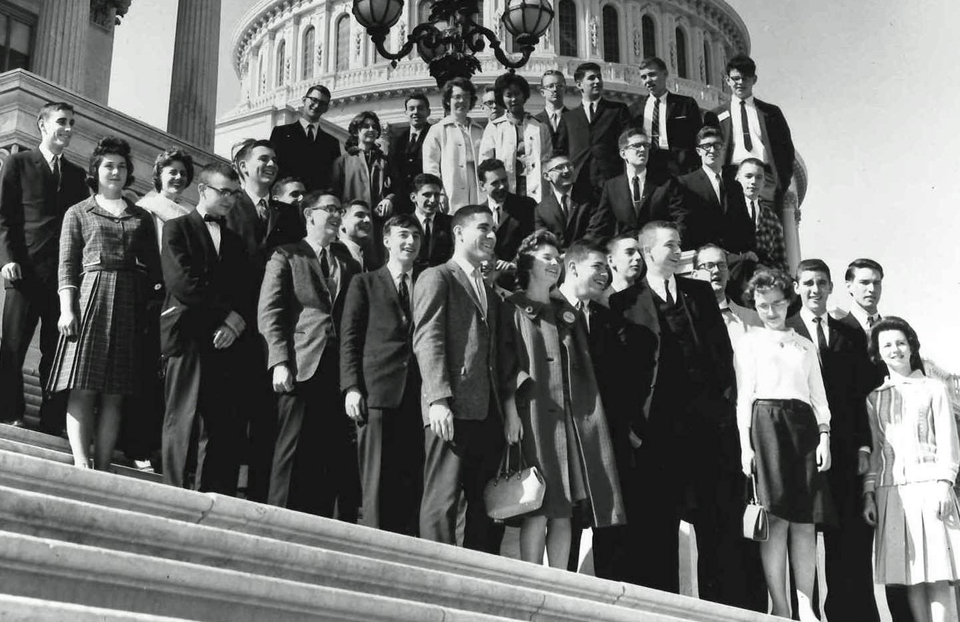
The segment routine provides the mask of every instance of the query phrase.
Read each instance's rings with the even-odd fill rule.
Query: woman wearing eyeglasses
[[[755,477],[758,500],[767,510],[769,518],[769,539],[759,545],[774,616],[789,617],[790,609],[785,569],[788,556],[797,588],[799,619],[804,622],[818,621],[812,606],[816,564],[816,525],[835,521],[825,473],[830,467],[830,414],[815,344],[785,326],[788,306],[795,295],[792,278],[779,271],[761,270],[751,277],[745,297],[753,300],[764,328],[749,331],[740,339],[735,355],[738,394],[737,411],[743,473]]]

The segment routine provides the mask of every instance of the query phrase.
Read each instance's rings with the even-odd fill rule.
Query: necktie
[[[329,279],[330,275],[330,265],[327,256],[327,249],[321,249],[319,258],[321,267],[321,272],[325,279]]]
[[[744,149],[748,151],[752,151],[753,147],[751,133],[750,135],[749,123],[747,114],[745,101],[741,99],[740,104],[741,123],[742,127],[743,143]]]
[[[427,218],[424,222],[424,236],[423,245],[426,249],[430,249],[431,236],[432,232],[432,219]]]
[[[717,183],[718,196],[718,200],[721,206],[724,206],[724,185],[721,177],[719,174],[715,174],[715,178]]]
[[[550,115],[551,120],[551,124],[554,131],[556,131],[558,127],[559,119],[559,114],[555,112],[554,113]]]
[[[265,223],[268,219],[268,214],[267,212],[268,208],[266,199],[261,199],[256,206],[257,213],[260,220]]]
[[[401,273],[398,288],[398,296],[401,307],[406,317],[410,318],[410,304],[409,289],[407,283],[407,273]]]
[[[579,301],[577,308],[583,318],[585,327],[586,327],[588,334],[590,330],[590,317],[588,307],[583,301]]]
[[[651,127],[651,148],[658,148],[660,141],[660,99],[655,97],[655,100],[652,114]]]
[[[203,222],[212,222],[217,224],[221,226],[225,226],[226,218],[223,216],[216,216],[207,214],[203,216]]]
[[[314,126],[312,124],[308,124],[307,129],[307,138],[309,142],[314,142],[315,140]]]
[[[565,218],[569,217],[569,197],[566,193],[561,196],[561,208],[563,215]]]
[[[758,206],[756,200],[751,200],[750,203],[751,218],[756,226],[758,223],[758,212],[759,214]]]
[[[823,318],[819,317],[816,317],[812,319],[816,325],[816,333],[818,349],[822,352],[826,351],[828,347],[823,326]]]
[[[56,185],[57,190],[59,191],[61,187],[61,173],[60,156],[54,156],[53,161],[53,166],[52,170]]]
[[[869,328],[873,328],[874,326],[879,320],[880,319],[879,314],[871,316],[868,316],[867,320],[868,326]]]
[[[588,120],[591,124],[593,120],[595,115],[595,103],[591,103],[589,107],[589,116]]]
[[[473,274],[473,278],[475,286],[475,291],[477,295],[479,303],[484,315],[486,315],[487,309],[486,293],[481,272],[479,268],[475,268]]]
[[[635,175],[632,180],[633,203],[636,212],[639,216],[639,212],[642,198],[642,194],[640,184],[640,179],[639,175]]]
[[[664,281],[665,297],[665,301],[668,306],[673,306],[676,304],[674,299],[671,293],[669,285],[669,279],[665,279]]]

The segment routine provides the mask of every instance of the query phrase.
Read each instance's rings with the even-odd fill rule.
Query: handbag
[[[751,474],[750,479],[752,495],[745,508],[742,521],[743,536],[748,539],[760,542],[767,540],[769,535],[767,510],[758,502],[755,476]]]
[[[527,466],[518,442],[515,446],[519,457],[517,468],[511,471],[510,458],[514,445],[508,445],[505,449],[498,474],[485,485],[483,495],[486,511],[489,517],[496,521],[501,521],[534,511],[541,507],[545,492],[545,483],[536,466]]]

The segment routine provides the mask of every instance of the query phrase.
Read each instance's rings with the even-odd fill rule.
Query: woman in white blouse
[[[788,554],[798,592],[798,613],[801,621],[817,621],[812,606],[816,564],[816,524],[833,521],[834,513],[825,475],[830,466],[830,416],[816,345],[785,326],[788,306],[795,295],[792,278],[780,271],[760,270],[751,279],[745,296],[752,299],[765,327],[747,333],[739,342],[735,355],[738,390],[737,416],[741,445],[743,471],[748,477],[755,473],[758,498],[769,514],[769,539],[760,544],[762,561],[775,616],[789,617],[790,611],[785,568]]]
[[[191,185],[194,175],[194,165],[191,155],[178,148],[170,148],[157,155],[153,170],[153,181],[155,190],[148,193],[136,203],[152,215],[157,233],[158,246],[162,245],[162,230],[165,222],[190,212],[193,206],[182,202],[182,193]]]

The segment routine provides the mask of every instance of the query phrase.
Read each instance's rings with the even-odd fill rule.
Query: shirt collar
[[[716,181],[719,175],[720,174],[712,170],[707,164],[702,164],[702,169],[707,175],[711,182]]]
[[[731,107],[739,107],[740,101],[744,101],[748,107],[755,107],[755,98],[752,94],[749,98],[741,99],[735,95],[732,95],[731,102]]]
[[[44,145],[41,143],[38,148],[41,153],[46,161],[48,165],[52,165],[53,159],[57,156]]]
[[[475,267],[468,261],[462,257],[454,256],[453,259],[464,272],[468,277],[472,279],[475,271],[479,271],[479,267]]]
[[[343,244],[350,250],[351,254],[355,255],[362,252],[362,247],[358,244],[352,240],[345,236],[338,239]]]
[[[260,197],[254,194],[246,188],[244,188],[244,191],[250,199],[254,206],[257,206],[262,200],[266,200],[267,205],[269,208],[269,193],[265,196]]]
[[[870,326],[868,320],[871,316],[861,307],[856,302],[852,302],[849,312],[854,317],[865,331],[869,330]],[[879,311],[878,313],[874,315],[879,315]]]
[[[566,193],[561,192],[555,187],[551,183],[551,188],[555,196],[558,205],[562,206],[562,199],[565,195],[569,198],[571,194],[572,189]]]
[[[814,324],[814,319],[818,317],[821,318],[823,326],[826,327],[827,325],[827,319],[828,313],[826,312],[820,315],[816,315],[805,306],[801,306],[800,313],[801,318],[805,323],[810,324]]]
[[[669,91],[665,91],[659,98],[661,104],[665,104],[670,93]],[[655,103],[658,97],[650,93],[649,97],[650,101]]]
[[[390,275],[392,279],[395,284],[399,283],[400,276],[404,274],[408,275],[410,283],[412,283],[412,270],[404,271],[398,267],[396,267],[389,263],[387,263],[386,266]]]
[[[319,123],[312,123],[308,121],[302,117],[300,117],[299,122],[303,129],[305,134],[307,133],[308,125],[312,125],[314,129],[315,138],[319,128]]]
[[[732,312],[731,301],[727,298],[723,299],[725,300],[718,302],[718,306],[721,311],[725,309],[730,309]]]
[[[563,297],[570,305],[576,309],[580,309],[582,305],[584,311],[588,311],[588,302],[579,300],[568,293],[566,289],[561,285],[558,289],[559,292]]]
[[[316,244],[310,238],[304,238],[319,259],[321,251],[327,249],[327,258],[329,262],[333,260],[332,254],[329,252],[330,246],[322,247]]]

